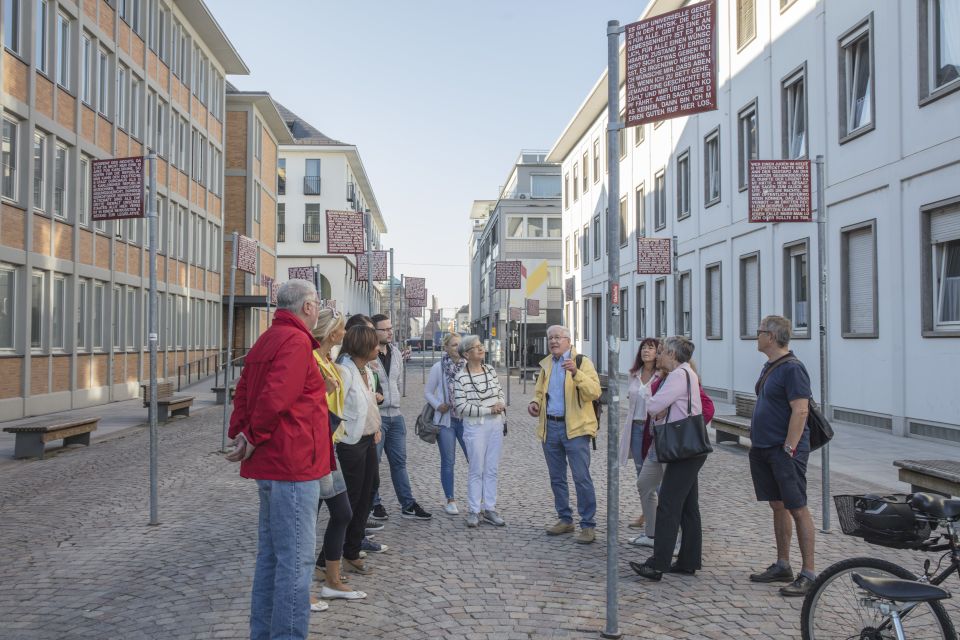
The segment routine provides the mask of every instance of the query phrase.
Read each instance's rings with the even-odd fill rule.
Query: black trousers
[[[352,516],[347,528],[343,549],[343,557],[349,560],[358,560],[372,499],[372,488],[378,480],[378,467],[373,434],[361,438],[357,443],[352,445],[341,442],[336,445],[336,452],[342,468],[352,511]]]
[[[706,455],[677,462],[667,463],[659,492],[653,561],[653,568],[666,572],[670,567],[678,533],[682,529],[681,545],[677,560],[677,566],[684,570],[697,570],[701,568],[702,545],[702,529],[698,497],[698,474],[706,460]]]
[[[342,556],[346,530],[352,518],[352,513],[348,493],[344,492],[330,498],[320,500],[320,506],[326,501],[330,514],[325,532],[322,546],[317,559],[316,566],[323,566],[325,561],[339,561]]]

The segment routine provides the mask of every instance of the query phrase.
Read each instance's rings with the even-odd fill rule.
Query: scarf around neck
[[[463,368],[465,364],[465,359],[461,358],[459,362],[454,362],[450,355],[445,353],[441,359],[441,367],[444,377],[443,381],[447,392],[446,403],[452,407],[454,403],[453,401],[454,395],[454,381],[456,376]]]

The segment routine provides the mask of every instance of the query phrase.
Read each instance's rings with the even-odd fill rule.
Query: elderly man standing
[[[319,318],[320,304],[314,284],[301,280],[291,280],[281,285],[277,295],[277,312],[269,329],[260,337],[245,358],[245,365],[237,385],[229,432],[236,447],[227,460],[241,461],[240,476],[257,480],[259,500],[258,548],[252,594],[249,637],[254,640],[303,639],[308,637],[311,606],[309,593],[315,557],[316,527],[320,490],[319,479],[331,473],[335,465],[330,434],[325,384],[312,354],[319,345],[310,333]]]
[[[594,364],[585,356],[578,357],[571,345],[570,332],[565,326],[553,325],[546,331],[550,355],[542,360],[533,399],[528,406],[529,415],[539,417],[538,436],[541,440],[554,495],[558,521],[545,529],[549,536],[574,532],[572,513],[569,503],[567,468],[569,463],[577,494],[577,506],[580,517],[580,533],[574,538],[577,543],[588,544],[595,541],[596,496],[590,472],[590,440],[596,435],[599,425],[591,402],[601,396],[600,382]]]

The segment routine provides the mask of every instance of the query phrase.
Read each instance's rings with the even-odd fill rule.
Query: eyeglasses
[[[569,340],[571,338],[568,336],[550,336],[547,338],[548,342],[555,341]]]
[[[761,334],[771,334],[771,332],[767,330],[757,330],[756,334],[757,334],[758,338]]]
[[[393,328],[391,327],[388,327],[384,328],[377,328],[376,331],[381,332],[389,332],[393,331]]]

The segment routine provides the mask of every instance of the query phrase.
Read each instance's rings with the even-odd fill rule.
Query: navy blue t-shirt
[[[803,365],[797,360],[780,364],[768,377],[758,395],[751,423],[751,442],[754,447],[781,447],[786,440],[792,411],[790,401],[802,398],[811,398],[811,391],[809,377]],[[799,452],[809,451],[809,427],[805,425],[803,434],[797,448]],[[769,362],[762,368],[760,379],[773,363]],[[785,358],[793,355],[791,351]]]

